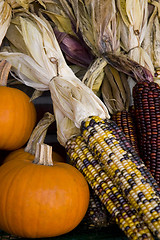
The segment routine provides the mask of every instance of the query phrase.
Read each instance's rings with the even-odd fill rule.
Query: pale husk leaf
[[[105,74],[103,81],[101,90],[102,92],[102,97],[104,102],[108,109],[110,114],[114,114],[117,110],[116,105],[116,100],[114,99],[112,90],[109,80],[109,72],[106,76]],[[112,77],[111,75],[110,77]]]
[[[160,66],[160,49],[159,51],[160,45],[160,24],[159,20],[160,12],[160,3],[158,2],[153,1],[150,6],[152,6],[151,10],[151,14],[148,21],[147,30],[143,43],[143,47],[149,56],[153,65],[154,71],[155,72],[156,72],[156,68]]]
[[[153,48],[154,56],[153,63],[155,68],[160,67],[160,23],[159,18],[157,15],[154,20],[153,31]]]
[[[131,50],[130,51],[128,55],[130,58],[137,62],[141,65],[148,69],[152,74],[153,76],[154,74],[154,66],[152,61],[150,57],[145,50],[141,47],[136,47],[138,48],[135,48]]]
[[[64,115],[62,111],[55,105],[54,104],[54,109],[55,115],[57,126],[57,139],[59,143],[63,146],[65,146],[65,145],[68,140],[69,139],[80,134],[80,129],[76,127],[73,121],[72,121]]]
[[[55,0],[54,2],[51,0],[43,0],[46,6],[46,9],[51,12],[55,12],[61,15],[65,14],[63,13],[65,12],[73,24],[74,24],[76,20],[75,19],[74,12],[73,14],[73,9],[72,9],[68,0]]]
[[[76,1],[72,0],[71,3],[74,10],[74,12],[76,19],[76,24],[77,30],[80,29],[82,35],[84,40],[89,47],[95,55],[99,55],[97,48],[96,33],[96,26],[92,24],[91,7],[89,4],[85,4],[84,2],[75,0]],[[92,2],[94,2],[93,0]]]
[[[121,42],[121,46],[123,50],[127,53],[132,49],[138,47],[139,45],[139,38],[138,36],[134,34],[133,26],[129,25],[129,26],[126,25],[122,19],[120,15],[120,29],[121,35],[120,33]]]
[[[3,40],[6,34],[8,27],[9,27],[12,15],[12,9],[10,5],[9,5],[7,1],[2,1],[4,0],[0,1],[0,47],[1,45]]]
[[[41,11],[49,16],[49,17],[54,23],[57,27],[60,32],[63,32],[76,36],[72,28],[71,20],[68,15],[67,15],[63,9],[63,8],[60,2],[58,1],[55,2],[55,1],[44,0],[44,1],[46,8],[45,10],[41,10]]]
[[[145,36],[148,20],[148,4],[147,0],[136,0],[132,1],[122,0],[118,0],[117,3],[118,8],[120,12],[120,20],[121,36],[122,46],[128,51],[133,48],[141,46],[143,40]]]
[[[95,26],[94,35],[95,41],[97,45],[98,51],[102,53],[110,51],[117,51],[119,48],[119,42],[117,30],[117,18],[115,2],[114,0],[106,0],[108,1],[102,0],[98,0],[100,1],[91,1],[91,11],[92,23],[91,21],[92,26]]]
[[[132,95],[132,91],[130,91],[130,85],[128,81],[128,76],[122,72],[119,72],[120,78],[123,85],[123,86],[125,93],[124,109],[127,110],[129,109],[129,106],[133,105],[131,102]]]
[[[1,52],[0,53],[0,58],[3,59],[7,59],[12,65],[12,71],[16,74],[18,78],[17,79],[26,85],[34,88],[41,91],[44,91],[49,89],[47,83],[49,82],[47,81],[49,73],[46,71],[31,58],[31,57],[21,53]]]
[[[141,24],[141,29],[139,34],[140,44],[141,46],[142,44],[142,43],[146,34],[148,22],[148,17],[149,13],[148,6],[148,2],[147,0],[143,1],[145,0],[140,0],[140,3],[142,7],[142,16],[143,16]]]
[[[110,70],[113,76],[113,79],[117,88],[117,95],[118,93],[120,97],[124,106],[126,105],[126,101],[130,100],[126,98],[126,92],[123,84],[128,84],[127,83],[127,81],[126,79],[126,83],[124,82],[122,82],[120,73],[114,68],[110,66],[109,65],[109,70]]]
[[[130,26],[130,22],[127,14],[126,7],[126,0],[117,0],[117,6],[123,21],[126,26],[129,27]]]
[[[104,69],[107,64],[106,60],[102,58],[97,58],[93,63],[88,69],[85,74],[82,80],[83,83],[90,88],[91,88],[96,95],[99,93],[101,85],[103,81],[104,75],[105,74]]]
[[[66,76],[56,76],[51,82],[50,80],[49,86],[51,93],[52,98],[55,105],[60,108],[64,115],[71,119],[75,124],[75,126],[79,128],[81,124],[82,120],[83,120],[88,116],[96,115],[102,117],[102,118],[107,117],[109,117],[108,111],[106,111],[106,108],[99,98],[95,95],[91,89],[86,86],[86,85],[79,81],[79,79],[74,76],[70,76],[70,79],[67,79]]]
[[[124,88],[120,78],[120,76],[117,70],[112,67],[108,65],[105,67],[105,71],[106,77],[104,80],[106,82],[107,81],[109,85],[109,87],[104,83],[102,87],[102,95],[105,102],[106,106],[111,103],[111,105],[110,109],[112,109],[112,114],[117,112],[118,111],[123,111],[125,108],[126,96]],[[111,94],[108,93],[109,92],[105,90],[105,86],[109,91],[110,88]],[[111,95],[111,99],[109,99],[110,95]],[[107,102],[108,99],[108,104]],[[106,97],[105,95],[106,93]]]
[[[15,1],[17,4],[25,9],[28,9],[30,4],[31,3],[35,1],[36,0],[15,0]],[[44,5],[43,0],[37,0],[43,7],[45,7],[45,3]]]
[[[127,15],[129,19],[130,23],[133,27],[134,31],[136,31],[140,32],[143,16],[141,2],[140,4],[140,0],[126,0],[126,9]]]
[[[43,11],[43,13],[47,14],[50,18],[55,24],[60,32],[64,32],[70,34],[74,36],[75,36],[77,35],[73,32],[71,23],[70,19],[66,16],[64,16],[48,11]]]
[[[122,49],[124,50],[127,56],[131,59],[150,70],[152,74],[154,73],[153,68],[152,60],[143,47],[142,47],[144,39],[146,36],[148,20],[148,1],[146,0],[136,0],[132,1],[128,0],[118,0],[117,4],[120,14],[119,18],[120,24],[120,29],[121,35],[120,33],[121,45]]]
[[[157,8],[154,8],[152,13],[151,14],[151,15],[148,20],[147,28],[146,29],[146,33],[144,37],[144,39],[142,43],[142,47],[146,52],[149,56],[153,64],[154,60],[154,56],[153,45],[153,33],[152,29],[153,31],[154,20],[156,16],[157,12]]]
[[[20,25],[19,18],[15,19],[14,18],[14,23],[12,20],[6,34],[6,38],[10,41],[10,46],[12,49],[13,51],[13,45],[15,49],[20,52],[26,54],[29,52],[27,51],[25,43],[21,33],[21,30],[16,27],[16,25]]]

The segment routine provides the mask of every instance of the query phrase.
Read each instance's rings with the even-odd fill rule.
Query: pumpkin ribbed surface
[[[36,122],[36,111],[33,103],[28,100],[30,100],[28,96],[23,92],[21,90],[4,86],[0,86],[0,140],[1,138],[0,145],[0,149],[7,150],[12,150],[17,149],[21,147],[26,143],[29,138],[34,127]]]
[[[34,164],[30,161],[24,161],[14,160],[4,163],[0,168],[0,228],[6,232],[23,237],[30,238],[34,238],[56,236],[69,232],[78,225],[84,216],[87,210],[89,202],[89,190],[88,185],[82,174],[77,169],[66,163],[54,163],[53,167]]]

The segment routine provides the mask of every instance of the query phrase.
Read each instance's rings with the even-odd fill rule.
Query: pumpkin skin
[[[9,161],[0,166],[0,172],[0,229],[10,234],[12,234],[26,238],[38,238],[59,236],[73,230],[82,220],[87,210],[89,202],[89,187],[83,175],[75,168],[67,163],[55,162],[53,166],[47,166],[34,164],[28,158],[21,160],[15,160]]]
[[[28,140],[35,125],[36,121],[36,111],[35,107],[33,103],[28,100],[30,100],[29,96],[20,90],[18,89],[4,86],[0,86],[0,140],[1,138],[0,145],[0,149],[3,150],[14,150],[19,148],[23,146]]]

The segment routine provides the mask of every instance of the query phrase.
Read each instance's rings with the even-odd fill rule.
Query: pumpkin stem
[[[40,165],[51,166],[53,166],[52,155],[52,146],[50,146],[46,144],[41,144],[37,143],[36,145],[36,149],[35,156],[33,163]]]
[[[38,123],[36,127],[34,129],[31,135],[26,147],[25,146],[25,151],[31,153],[33,155],[35,155],[36,148],[36,144],[39,143],[39,144],[44,142],[47,132],[49,126],[55,121],[55,116],[48,112],[46,112],[43,117]]]
[[[8,76],[11,68],[11,64],[5,60],[2,60],[0,63],[0,86],[7,86]]]

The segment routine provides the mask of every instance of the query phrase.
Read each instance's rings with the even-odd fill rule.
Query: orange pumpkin
[[[8,76],[11,68],[11,64],[5,60],[1,60],[0,63],[0,150],[14,150],[19,148],[23,146],[28,140],[35,125],[36,121],[36,110],[34,104],[30,100],[27,94],[20,90],[15,88],[7,87]]]
[[[87,210],[89,202],[89,190],[87,182],[81,173],[74,167],[66,163],[56,162],[51,166],[39,165],[32,162],[29,155],[23,151],[22,155],[22,160],[20,161],[15,158],[15,160],[9,161],[0,166],[0,229],[11,234],[26,238],[35,238],[52,237],[64,234],[75,228],[82,220]]]
[[[36,121],[36,110],[33,103],[29,101],[31,100],[30,99],[25,93],[18,89],[4,86],[0,86],[0,140],[0,149],[7,150],[14,150],[19,148],[23,146],[28,140],[35,125]]]

